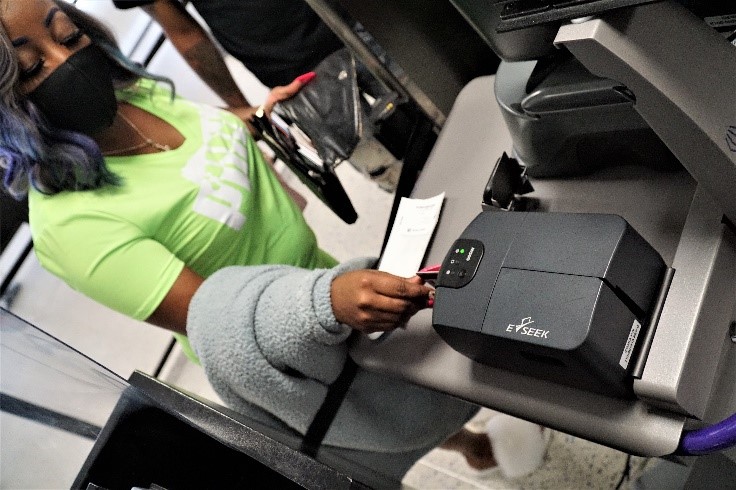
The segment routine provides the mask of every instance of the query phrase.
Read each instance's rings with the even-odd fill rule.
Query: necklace
[[[129,119],[125,116],[122,112],[118,111],[118,115],[122,118],[125,123],[130,126],[143,141],[135,145],[119,149],[103,152],[104,155],[109,156],[125,153],[143,148],[149,146],[159,151],[168,151],[171,149],[169,145],[161,144],[144,135],[140,129]]]

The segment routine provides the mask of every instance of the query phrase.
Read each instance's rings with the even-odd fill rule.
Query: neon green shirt
[[[332,267],[337,262],[318,248],[315,236],[304,220],[299,209],[285,192],[241,121],[229,112],[178,99],[172,102],[168,91],[142,81],[138,86],[119,93],[119,97],[161,118],[176,128],[186,139],[179,148],[165,152],[131,156],[107,157],[106,163],[123,181],[123,185],[91,191],[65,192],[49,196],[33,190],[29,195],[30,221],[36,255],[44,267],[79,291],[99,302],[136,319],[144,320],[152,314],[167,294],[185,265],[205,278],[221,268],[232,265],[287,264],[307,268]]]

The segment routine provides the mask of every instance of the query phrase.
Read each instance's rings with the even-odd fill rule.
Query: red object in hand
[[[313,71],[306,73],[295,78],[295,81],[297,81],[304,84],[308,83],[316,77],[316,73]]]
[[[420,272],[436,272],[440,270],[441,268],[441,264],[434,264],[436,265],[428,266],[420,270]]]
[[[422,269],[415,274],[424,280],[424,281],[433,283],[437,279],[439,271],[441,267],[441,264],[436,264],[438,265],[429,266]]]

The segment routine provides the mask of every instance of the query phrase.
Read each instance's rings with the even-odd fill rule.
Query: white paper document
[[[386,247],[382,255],[378,269],[402,277],[412,277],[419,269],[435,228],[438,222],[445,195],[444,192],[436,196],[426,199],[420,199],[402,198],[399,205]]]
[[[436,196],[426,199],[420,199],[402,198],[399,205],[386,246],[382,255],[378,270],[386,272],[402,277],[412,277],[418,271],[439,218],[445,195],[444,192]],[[376,341],[385,337],[387,332],[375,332],[367,335],[369,338]]]

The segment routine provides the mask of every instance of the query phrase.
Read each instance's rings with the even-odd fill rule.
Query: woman
[[[86,295],[132,317],[172,330],[186,347],[188,335],[212,385],[229,405],[276,427],[286,426],[304,433],[332,381],[337,377],[347,356],[345,341],[352,331],[372,332],[394,329],[425,305],[430,290],[417,278],[405,279],[372,270],[372,260],[358,260],[339,265],[317,246],[316,239],[252,140],[245,125],[232,113],[179,100],[159,85],[167,80],[146,73],[121,55],[111,36],[99,23],[61,0],[0,0],[0,18],[3,28],[0,55],[0,159],[5,169],[4,186],[16,196],[28,192],[34,249],[43,266]],[[477,410],[469,404],[361,370],[324,442],[350,451],[387,453],[395,464],[391,474],[399,477],[419,456],[457,430]],[[446,443],[469,455],[468,440],[484,459],[492,459],[486,439],[470,438],[462,431]],[[265,109],[297,92],[303,82],[275,88],[268,96]],[[402,422],[386,424],[394,416]]]

